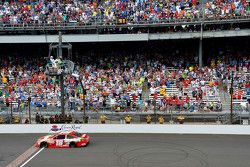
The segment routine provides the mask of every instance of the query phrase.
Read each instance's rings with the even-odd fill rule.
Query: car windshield
[[[80,133],[76,132],[74,135],[78,137],[81,137],[83,135]]]
[[[54,137],[56,135],[54,134],[48,134],[48,136]]]

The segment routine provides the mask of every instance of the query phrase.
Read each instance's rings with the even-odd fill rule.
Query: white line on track
[[[45,149],[43,148],[42,148],[38,151],[31,157],[23,163],[20,167],[23,167],[36,156],[43,150]]]
[[[39,149],[33,146],[32,146],[20,155],[14,160],[5,167],[17,167],[23,163],[21,162],[23,162],[30,157],[35,153],[41,149]]]

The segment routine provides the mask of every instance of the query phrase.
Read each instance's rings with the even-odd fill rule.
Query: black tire
[[[75,148],[76,146],[77,145],[73,142],[72,141],[69,145],[70,148]]]
[[[45,142],[43,142],[40,144],[40,148],[47,148],[48,146],[49,145]]]

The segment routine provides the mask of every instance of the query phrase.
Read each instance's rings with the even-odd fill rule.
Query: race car
[[[82,147],[86,146],[89,144],[90,138],[87,134],[82,134],[75,131],[63,131],[65,132],[60,132],[53,134],[47,135],[40,138],[39,138],[35,144],[35,147],[42,148],[67,148]]]

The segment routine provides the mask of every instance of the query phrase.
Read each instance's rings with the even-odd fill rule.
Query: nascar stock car
[[[67,148],[82,147],[86,146],[89,144],[90,138],[87,134],[82,134],[75,131],[63,131],[65,132],[60,132],[53,134],[47,135],[40,138],[39,138],[35,144],[35,147],[44,148]]]

